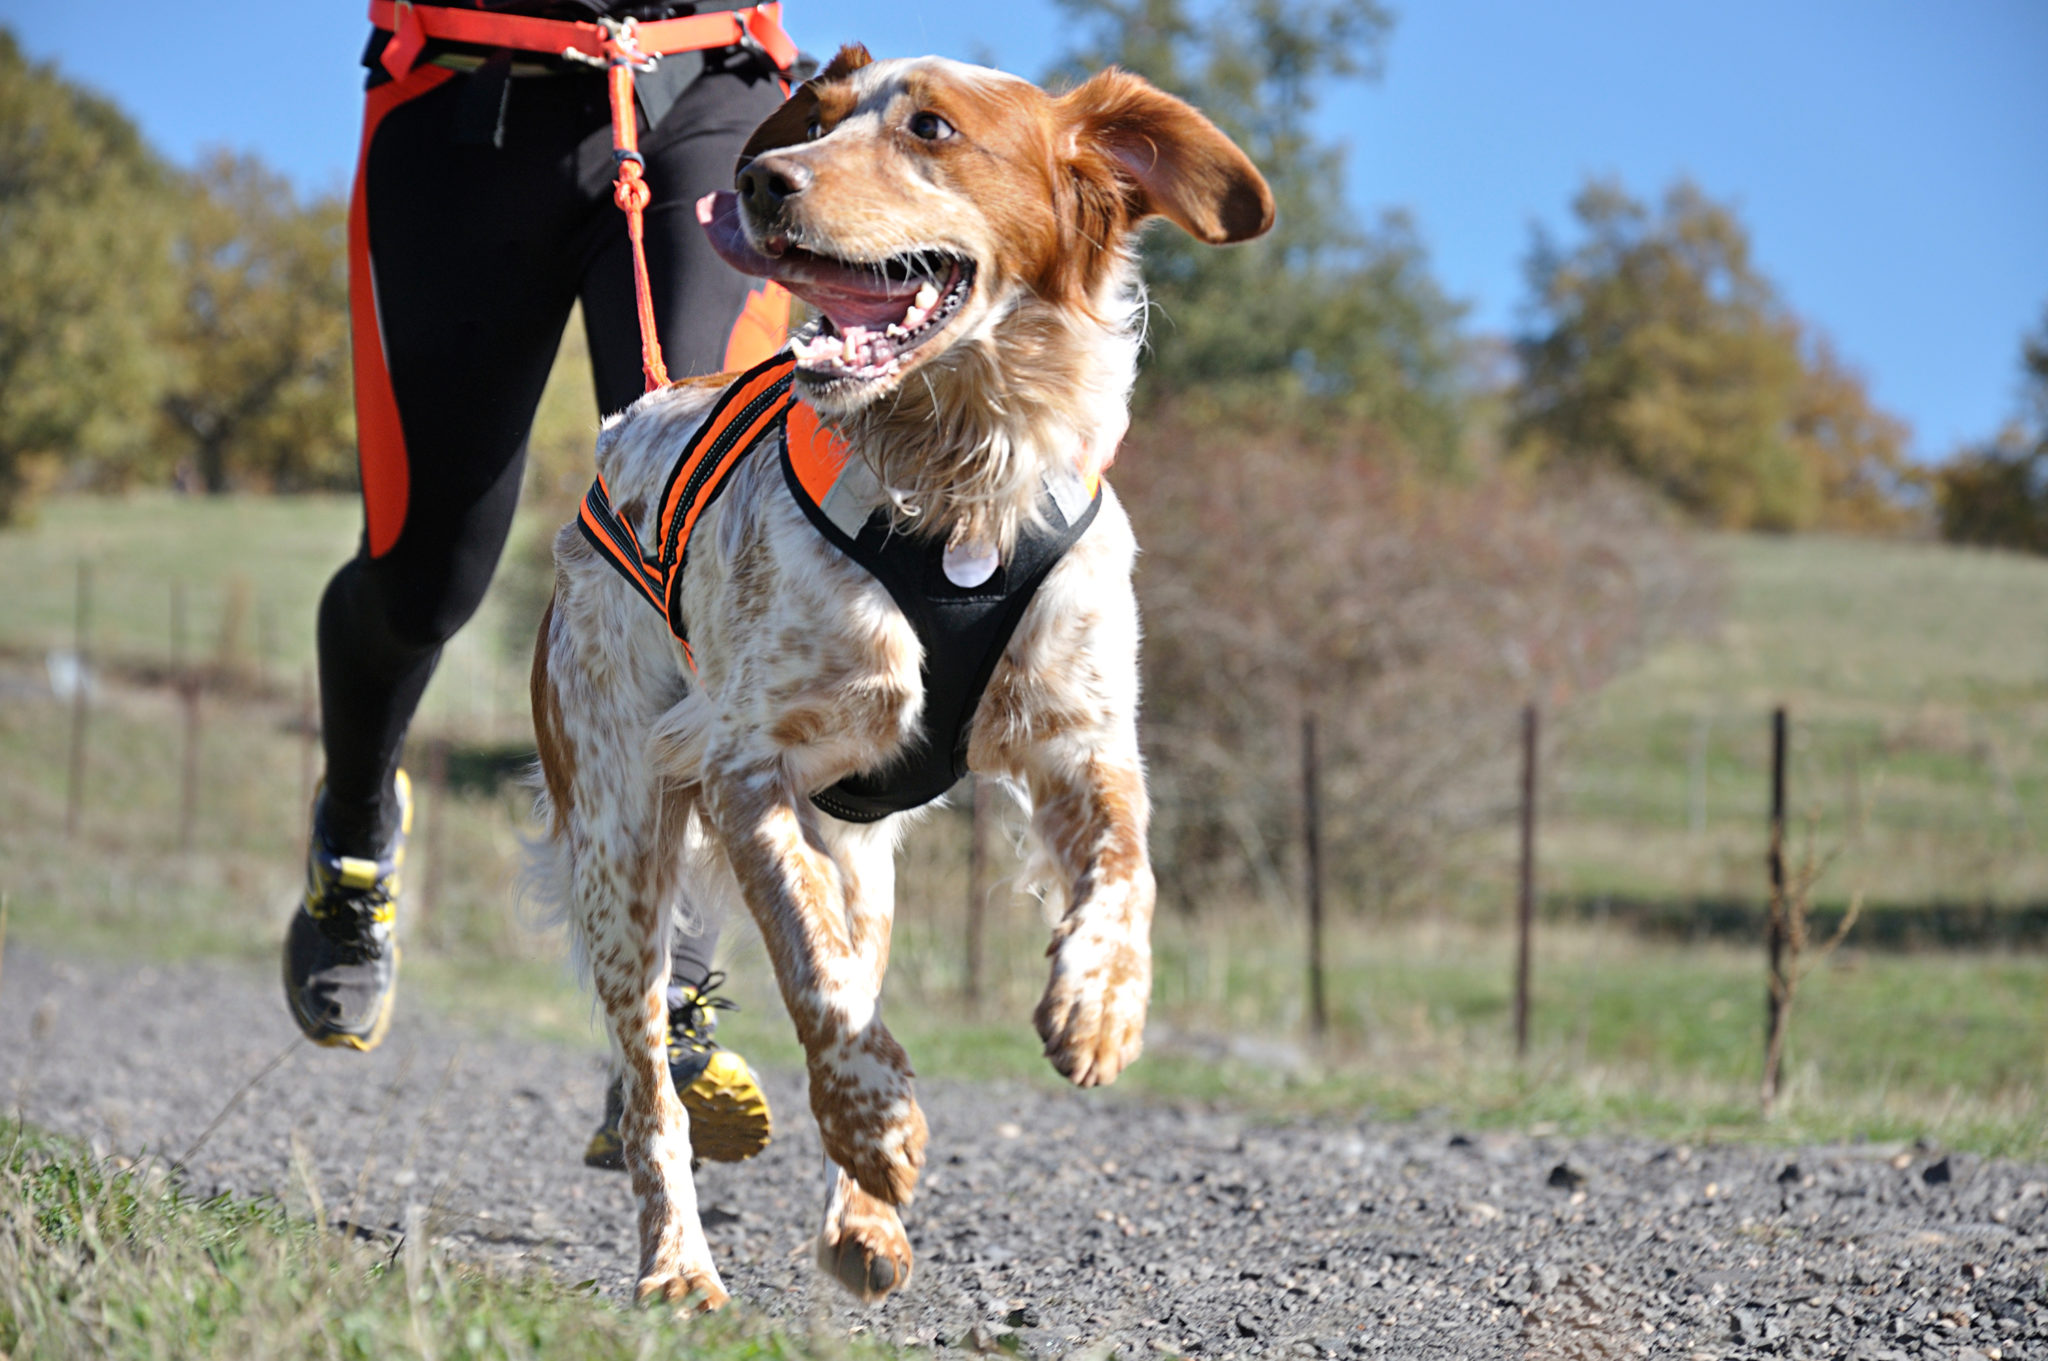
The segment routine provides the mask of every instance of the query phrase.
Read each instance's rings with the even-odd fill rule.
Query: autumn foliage
[[[1896,529],[1910,521],[1905,425],[1874,406],[1860,377],[1784,305],[1752,261],[1748,235],[1732,211],[1685,182],[1670,189],[1656,213],[1612,184],[1594,183],[1573,204],[1582,239],[1569,249],[1540,234],[1528,263],[1532,324],[1517,346],[1523,371],[1513,398],[1510,443],[1542,465],[1605,466],[1638,478],[1701,523],[1732,529]]]
[[[2022,343],[2023,412],[1989,443],[1963,450],[1939,472],[1936,489],[1942,536],[1954,542],[2048,554],[2048,309],[2039,329]]]
[[[19,518],[53,485],[108,487],[176,478],[213,489],[349,487],[355,473],[341,204],[330,197],[302,203],[284,182],[249,158],[218,154],[196,173],[183,173],[156,156],[118,107],[24,57],[12,35],[0,28],[0,526]]]

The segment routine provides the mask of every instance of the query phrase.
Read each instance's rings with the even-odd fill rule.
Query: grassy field
[[[94,1356],[126,1361],[206,1355],[365,1361],[393,1358],[636,1358],[679,1354],[716,1361],[790,1357],[855,1358],[889,1354],[862,1339],[790,1336],[733,1311],[710,1319],[682,1321],[668,1311],[621,1311],[584,1288],[532,1275],[511,1275],[446,1260],[421,1233],[373,1245],[327,1230],[317,1201],[259,1203],[194,1199],[179,1192],[158,1166],[96,1161],[73,1147],[0,1122],[0,1355],[20,1361]]]
[[[1457,1122],[1635,1129],[1679,1138],[1932,1139],[1989,1152],[2048,1153],[2048,956],[2020,952],[1881,953],[1849,947],[1812,976],[1798,1002],[1784,1111],[1767,1123],[1754,1110],[1763,986],[1757,950],[1647,940],[1592,922],[1547,927],[1540,944],[1531,1060],[1517,1065],[1509,1051],[1509,949],[1498,917],[1451,910],[1412,924],[1341,917],[1331,939],[1336,1032],[1322,1047],[1303,1042],[1300,924],[1280,909],[1188,919],[1167,904],[1156,932],[1155,1024],[1147,1057],[1125,1079],[1133,1090],[1275,1112],[1432,1113]],[[1905,545],[1743,539],[1722,541],[1734,598],[1719,642],[1676,646],[1612,688],[1574,725],[1545,814],[1544,875],[1553,892],[1756,895],[1761,877],[1764,716],[1779,698],[1795,710],[1794,806],[1818,810],[1820,842],[1845,847],[1827,885],[1866,884],[1882,902],[1966,890],[2024,899],[2045,875],[2030,837],[2048,768],[2040,748],[2048,671],[2048,564]],[[225,955],[268,967],[298,879],[307,771],[297,686],[310,657],[310,602],[354,531],[348,503],[58,501],[35,530],[0,536],[0,801],[0,879],[20,941],[151,957]],[[516,899],[525,793],[485,778],[488,754],[527,740],[511,606],[500,599],[453,650],[420,727],[454,737],[474,779],[424,799],[405,911],[407,1002],[555,1039],[594,1044],[588,1002],[568,978],[560,942]],[[974,1009],[959,1001],[966,828],[960,812],[944,811],[911,836],[890,989],[892,1021],[926,1075],[1001,1075],[1051,1083],[1027,1021],[1043,972],[1043,926],[1027,899],[1006,904],[990,932],[987,997]],[[168,582],[187,580],[196,637],[268,684],[205,701],[197,834],[189,846],[176,835],[181,732],[174,694],[136,681],[167,651]],[[42,654],[67,644],[77,554],[95,561],[97,651],[132,665],[108,678],[94,705],[84,822],[76,841],[63,837],[67,710],[49,691]],[[725,1032],[746,1052],[774,1062],[796,1058],[756,938],[744,927],[727,944],[743,1009]],[[1512,863],[1504,840],[1471,847],[1477,878]]]
[[[1944,546],[1816,538],[1747,538],[1717,540],[1732,597],[1719,638],[1670,646],[1596,698],[1556,763],[1557,801],[1546,810],[1545,875],[1549,890],[1578,897],[1754,898],[1758,891],[1768,797],[1769,710],[1788,705],[1792,737],[1788,785],[1795,839],[1835,858],[1817,896],[1839,904],[1860,891],[1873,909],[1939,902],[2010,905],[2048,900],[2048,561]]]

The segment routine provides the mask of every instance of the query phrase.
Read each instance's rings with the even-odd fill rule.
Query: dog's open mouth
[[[896,375],[909,354],[945,327],[960,311],[973,291],[974,262],[939,251],[916,251],[874,261],[841,259],[813,252],[777,239],[758,249],[746,238],[735,194],[722,190],[698,201],[698,215],[717,254],[742,272],[778,282],[816,309],[820,317],[792,340],[791,351],[803,372],[830,381],[874,382]]]

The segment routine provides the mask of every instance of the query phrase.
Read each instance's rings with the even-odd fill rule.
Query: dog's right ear
[[[830,89],[861,68],[871,64],[872,59],[865,46],[855,43],[842,46],[827,66],[817,75],[802,85],[755,130],[744,147],[735,168],[736,173],[764,152],[801,143],[809,139],[813,122],[822,115],[829,121],[844,113],[844,108],[832,107],[845,102],[832,99]]]
[[[1274,204],[1270,189],[1250,159],[1198,110],[1134,75],[1112,67],[1057,99],[1057,106],[1077,168],[1105,165],[1120,187],[1131,222],[1153,215],[1165,216],[1204,243],[1221,244],[1256,238],[1273,224]]]

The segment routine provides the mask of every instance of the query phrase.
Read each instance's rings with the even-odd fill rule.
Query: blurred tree
[[[1748,235],[1732,212],[1683,181],[1668,191],[1658,215],[1611,183],[1595,183],[1580,192],[1572,210],[1587,239],[1567,253],[1540,230],[1528,262],[1532,327],[1518,344],[1523,369],[1509,430],[1510,443],[1544,463],[1599,462],[1633,473],[1699,520],[1732,528],[1882,527],[1905,517],[1897,495],[1905,476],[1903,425],[1872,407],[1861,380],[1822,342],[1806,343],[1801,325],[1751,263]]]
[[[1873,405],[1861,376],[1845,366],[1824,337],[1802,346],[1803,372],[1792,402],[1791,442],[1818,484],[1817,527],[1855,531],[1896,531],[1925,518],[1912,502],[1924,502],[1924,478],[1907,460],[1908,425]]]
[[[0,28],[0,524],[21,517],[65,464],[79,462],[118,474],[144,446],[168,364],[154,338],[171,304],[165,253],[173,212],[167,172],[116,106],[65,81],[50,65],[28,63],[11,33]]]
[[[1442,467],[1455,463],[1461,438],[1459,306],[1448,300],[1428,272],[1425,252],[1408,219],[1396,213],[1363,227],[1346,199],[1342,148],[1317,140],[1308,125],[1321,86],[1330,79],[1376,79],[1393,19],[1375,0],[1243,0],[1195,9],[1184,0],[1059,0],[1084,35],[1055,75],[1073,81],[1115,63],[1193,102],[1239,143],[1269,179],[1279,208],[1274,230],[1257,241],[1224,249],[1197,245],[1178,232],[1159,230],[1145,240],[1146,279],[1153,305],[1140,407],[1163,401],[1263,423],[1282,417],[1317,423],[1363,419],[1390,431],[1425,462]]]
[[[2040,329],[2022,343],[2022,410],[2018,417],[1988,444],[1960,452],[1936,474],[1936,497],[1942,536],[1950,541],[2048,554],[2048,308],[2044,308]]]
[[[334,197],[299,206],[287,181],[252,158],[219,152],[207,161],[189,182],[173,253],[181,304],[164,339],[180,365],[161,402],[165,456],[189,463],[207,492],[219,493],[239,485],[286,491],[353,486],[355,472],[347,303],[346,206]]]

